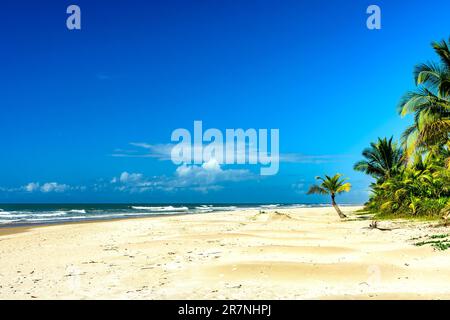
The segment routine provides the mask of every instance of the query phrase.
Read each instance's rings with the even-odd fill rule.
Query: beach
[[[388,230],[370,229],[370,217],[357,213],[358,207],[341,207],[348,219],[341,220],[332,207],[315,208],[274,209],[263,211],[249,210],[103,221],[0,229],[0,299],[450,299],[450,251],[439,251],[427,245],[417,246],[413,244],[432,235],[447,234],[448,230],[443,227],[434,227],[434,222],[390,221],[379,222]]]

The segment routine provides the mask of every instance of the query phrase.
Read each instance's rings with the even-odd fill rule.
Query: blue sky
[[[10,1],[2,2],[0,17],[1,48],[0,53],[0,202],[327,202],[328,198],[304,195],[316,175],[341,173],[350,178],[354,191],[339,198],[343,203],[361,203],[367,200],[370,178],[353,171],[352,166],[359,159],[362,149],[379,136],[398,136],[409,122],[396,114],[396,104],[404,92],[414,88],[411,69],[419,62],[435,59],[429,42],[450,37],[450,4],[447,0],[415,1],[361,1],[357,0],[313,1],[99,1]],[[280,128],[280,152],[296,154],[298,161],[281,163],[277,176],[260,177],[255,166],[225,166],[205,175],[201,168],[193,168],[187,176],[181,176],[174,164],[157,156],[141,156],[159,151],[169,143],[172,131],[177,128],[192,129],[194,120],[202,120],[205,128]],[[79,4],[82,14],[82,30],[69,31],[66,27],[66,7],[71,4]],[[371,4],[380,5],[382,12],[382,30],[366,29],[366,8]],[[139,147],[131,143],[147,143],[152,149]],[[141,155],[136,157],[115,155],[124,153]]]

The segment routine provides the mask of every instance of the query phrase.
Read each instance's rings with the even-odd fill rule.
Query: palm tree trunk
[[[339,207],[335,201],[335,195],[333,194],[331,195],[332,201],[332,205],[337,212],[340,218],[346,218],[348,217],[344,214],[342,212]]]

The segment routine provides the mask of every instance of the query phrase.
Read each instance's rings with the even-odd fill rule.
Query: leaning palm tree
[[[363,172],[377,179],[377,182],[381,183],[402,171],[405,161],[402,149],[398,147],[391,137],[388,141],[387,138],[378,138],[378,141],[370,144],[370,147],[365,149],[362,154],[365,159],[358,162],[354,165],[354,170]]]
[[[309,190],[307,194],[331,194],[332,205],[337,212],[340,218],[346,218],[346,215],[342,213],[339,207],[335,201],[335,195],[345,192],[349,192],[351,188],[351,184],[347,182],[344,182],[348,179],[342,179],[342,174],[337,174],[332,177],[325,175],[325,178],[320,177],[316,177],[316,179],[322,181],[319,185],[312,185]]]
[[[399,105],[399,113],[403,116],[410,114],[414,114],[414,122],[411,126],[407,128],[402,137],[403,144],[407,154],[409,156],[416,152],[422,153],[437,145],[445,145],[449,140],[450,126],[450,40],[449,41],[433,42],[432,47],[440,59],[440,63],[424,63],[416,66],[414,72],[415,81],[418,88],[416,91],[410,92],[404,95]]]

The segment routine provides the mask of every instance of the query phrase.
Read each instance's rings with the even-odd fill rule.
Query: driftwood
[[[385,228],[381,227],[378,225],[378,221],[374,220],[375,221],[372,221],[368,228],[369,229],[377,229],[381,231],[391,231],[396,229],[400,229],[398,228]]]

